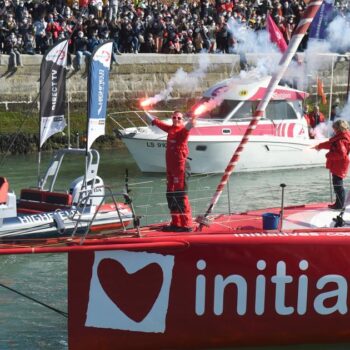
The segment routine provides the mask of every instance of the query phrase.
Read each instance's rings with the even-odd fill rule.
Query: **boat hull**
[[[236,172],[245,172],[297,168],[324,166],[325,162],[325,151],[318,152],[310,148],[318,141],[312,140],[296,140],[291,138],[255,136],[250,138],[249,143],[245,145],[245,150],[235,168]],[[188,144],[189,148],[190,165],[192,173],[222,173],[225,169],[240,141],[242,137],[228,137],[222,138],[214,137],[198,140],[198,137],[190,137]],[[165,160],[166,136],[156,139],[126,136],[122,138],[129,151],[135,160],[141,171],[146,172],[165,172]]]
[[[69,252],[69,349],[114,349],[116,345],[123,349],[186,349],[218,347],[267,345],[301,343],[345,342],[350,340],[350,314],[348,308],[348,293],[350,253],[350,233],[327,229],[322,231],[276,232],[252,232],[244,234],[197,233],[149,238],[138,242],[129,239],[109,247],[95,247],[94,251]]]
[[[86,233],[87,229],[92,232],[100,232],[106,230],[116,229],[129,224],[132,219],[132,212],[126,207],[120,208],[120,217],[115,209],[114,205],[106,205],[112,210],[103,210],[99,211],[95,214],[96,207],[88,207],[81,212],[76,209],[70,209],[53,212],[46,212],[24,215],[24,214],[13,217],[3,219],[3,223],[0,227],[0,241],[27,239],[35,239],[39,238],[44,239],[71,236],[73,233],[78,235]]]

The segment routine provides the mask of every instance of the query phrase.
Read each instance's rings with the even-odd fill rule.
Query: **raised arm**
[[[192,115],[190,119],[188,121],[185,126],[186,129],[189,130],[196,126],[196,117]]]
[[[168,132],[171,126],[152,115],[149,112],[145,111],[145,117],[144,119],[148,125],[154,125],[166,132]]]
[[[153,116],[149,113],[150,112],[144,111],[145,115],[145,117],[143,118],[146,122],[147,124],[152,125],[153,121],[157,118]]]

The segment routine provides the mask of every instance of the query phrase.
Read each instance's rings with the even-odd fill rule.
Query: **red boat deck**
[[[334,230],[334,220],[341,211],[330,210],[327,203],[316,203],[312,204],[291,206],[284,208],[282,221],[277,229],[267,229],[263,227],[263,215],[268,213],[278,215],[280,215],[280,208],[270,208],[250,211],[239,213],[212,215],[210,219],[210,225],[202,227],[201,231],[198,230],[198,224],[193,225],[193,233],[212,234],[225,233],[242,234],[240,233],[252,234],[258,232],[269,232],[278,231],[289,232],[310,230],[317,231],[329,230],[330,226]],[[161,231],[163,225],[159,224],[144,227],[140,230],[143,237],[158,236],[165,236],[170,234],[183,235],[189,233],[165,233]],[[346,211],[343,218],[346,219],[347,213]],[[337,229],[342,230],[342,228]]]
[[[210,224],[208,227],[204,226],[199,230],[199,225],[194,223],[193,228],[193,232],[163,232],[162,229],[166,223],[150,225],[141,227],[138,232],[136,229],[121,230],[115,229],[99,234],[89,233],[83,243],[79,237],[73,239],[69,238],[28,240],[24,239],[18,239],[12,244],[0,244],[0,254],[54,252],[65,252],[82,249],[86,245],[89,250],[93,244],[96,250],[99,245],[103,246],[130,242],[130,241],[138,245],[148,238],[168,239],[172,237],[185,237],[189,235],[203,235],[207,234],[212,235],[224,234],[253,235],[257,233],[282,234],[291,234],[294,232],[315,232],[320,233],[329,231],[330,228],[340,232],[350,230],[346,227],[334,228],[334,220],[340,212],[328,208],[326,203],[316,203],[314,204],[291,206],[284,208],[282,221],[276,229],[268,229],[263,227],[263,215],[267,213],[279,215],[281,208],[270,208],[262,210],[257,210],[238,213],[214,215],[209,217]],[[347,211],[344,215],[344,220],[347,220]],[[141,241],[136,240],[140,235]]]
[[[113,349],[117,345],[124,349],[186,349],[251,345],[264,345],[318,342],[341,342],[350,341],[350,314],[347,309],[350,244],[350,227],[333,228],[338,211],[330,210],[324,203],[289,207],[284,208],[282,227],[270,230],[263,227],[263,213],[279,214],[280,208],[272,208],[225,215],[212,215],[211,225],[199,231],[195,226],[193,232],[161,232],[163,224],[155,224],[125,231],[115,229],[108,234],[99,235],[89,234],[83,242],[78,238],[41,241],[19,241],[13,245],[0,245],[0,254],[45,253],[68,253],[69,349]]]

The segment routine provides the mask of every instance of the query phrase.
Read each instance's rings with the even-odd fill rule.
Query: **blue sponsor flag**
[[[318,11],[311,24],[309,32],[309,38],[318,39],[325,39],[326,37],[326,30],[329,24],[333,18],[333,10],[334,0],[325,0],[320,7]]]
[[[88,80],[88,115],[87,138],[87,150],[89,150],[93,142],[100,136],[105,134],[105,125],[109,85],[109,76],[112,53],[112,49],[113,41],[107,41],[98,46],[93,52],[91,56],[90,66]]]

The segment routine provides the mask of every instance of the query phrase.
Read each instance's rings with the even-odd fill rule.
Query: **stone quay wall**
[[[110,86],[109,103],[114,106],[122,103],[136,104],[137,99],[147,96],[152,96],[164,90],[170,80],[181,67],[184,72],[190,73],[199,68],[199,60],[203,60],[202,55],[195,54],[191,55],[141,54],[122,54],[118,59],[118,64],[113,66],[110,77]],[[0,54],[0,110],[11,110],[23,104],[33,104],[34,108],[39,108],[39,86],[41,55],[22,55],[23,61],[23,67],[19,67],[15,70],[9,69],[9,56]],[[231,54],[211,54],[206,56],[210,61],[210,67],[206,74],[202,77],[199,86],[190,92],[175,88],[171,94],[171,99],[192,99],[198,97],[207,88],[216,82],[237,75],[241,69],[240,56]],[[332,73],[329,65],[316,74],[323,79],[326,94],[330,93],[333,79],[332,92],[338,94],[346,94],[349,74],[349,61],[338,61]],[[87,94],[87,77],[84,66],[80,71],[76,72],[73,68],[67,73],[67,95],[71,104],[86,104]],[[254,65],[260,57],[256,55],[246,54],[247,63]],[[308,89],[311,94],[316,94],[315,84]],[[311,74],[301,74],[307,79]]]

